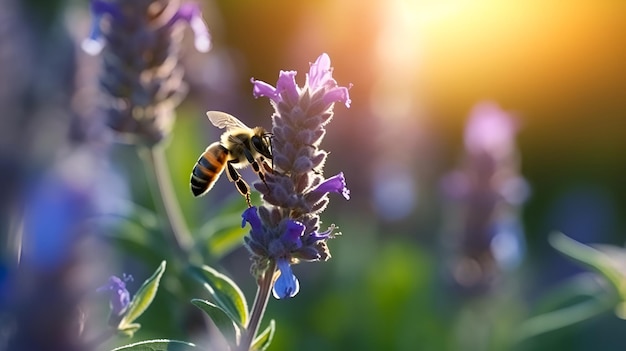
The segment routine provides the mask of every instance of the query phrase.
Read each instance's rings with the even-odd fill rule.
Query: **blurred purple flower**
[[[510,114],[502,110],[495,103],[480,103],[473,109],[465,131],[465,156],[460,166],[443,178],[441,183],[444,193],[452,206],[457,207],[457,211],[445,211],[459,217],[448,220],[449,223],[458,223],[458,227],[452,229],[454,236],[453,240],[446,240],[452,248],[453,272],[455,279],[462,287],[477,291],[481,291],[491,286],[498,276],[500,271],[514,268],[520,263],[524,249],[523,230],[519,218],[521,206],[528,196],[528,186],[520,172],[520,161],[515,139],[518,128],[517,123]]]
[[[207,26],[202,17],[202,13],[200,7],[197,3],[186,3],[182,5],[170,21],[170,25],[172,25],[179,20],[183,20],[188,23],[194,34],[195,38],[194,43],[196,50],[203,52],[208,52],[211,48],[211,37]]]
[[[122,16],[120,5],[118,3],[101,0],[91,0],[91,4],[90,8],[93,18],[89,36],[82,42],[82,49],[90,55],[98,55],[106,44],[101,28],[101,23],[106,15],[113,16],[118,24],[125,20]],[[196,49],[201,52],[208,52],[211,47],[211,38],[206,24],[202,18],[202,13],[200,7],[197,3],[186,3],[181,5],[168,22],[167,26],[172,26],[180,20],[187,22],[194,33],[195,39],[194,44]]]
[[[121,316],[125,312],[127,308],[130,303],[130,294],[126,288],[125,282],[132,280],[132,277],[124,275],[124,280],[116,276],[111,276],[107,284],[97,289],[98,292],[108,292],[109,296],[110,306],[112,314],[116,316]]]
[[[485,102],[475,106],[471,113],[470,119],[465,130],[465,142],[466,150],[471,154],[476,154],[485,153],[498,160],[514,153],[515,153],[515,137],[518,130],[518,126],[516,122],[509,113],[502,110],[494,103]]]

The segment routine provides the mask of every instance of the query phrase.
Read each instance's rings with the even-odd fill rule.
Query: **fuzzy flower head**
[[[130,303],[130,294],[126,288],[126,282],[133,279],[131,278],[133,277],[124,275],[123,279],[116,276],[111,276],[107,284],[97,289],[98,292],[105,292],[109,294],[109,301],[112,315],[119,316],[123,315],[127,308]]]
[[[258,277],[264,274],[269,262],[275,263],[278,269],[273,292],[275,297],[281,299],[295,296],[299,290],[300,285],[290,266],[303,261],[325,261],[331,257],[326,243],[328,239],[333,238],[336,227],[332,224],[325,232],[320,229],[320,215],[329,204],[329,194],[340,194],[346,199],[351,198],[343,172],[328,178],[323,177],[323,167],[329,153],[320,148],[328,124],[332,118],[335,103],[340,102],[349,108],[350,102],[348,87],[339,86],[333,77],[329,56],[323,53],[310,67],[304,87],[298,86],[295,79],[297,71],[280,71],[276,86],[253,79],[253,96],[258,97],[268,97],[274,109],[272,133],[272,157],[273,171],[266,174],[265,184],[255,184],[256,189],[262,193],[264,204],[258,208],[252,207],[245,211],[243,224],[250,223],[251,230],[245,241],[253,260],[253,274]]]
[[[123,15],[123,7],[114,1],[96,0],[90,1],[90,8],[93,18],[89,36],[82,42],[81,46],[84,51],[91,55],[96,55],[100,53],[106,44],[105,34],[101,29],[104,20],[108,17],[112,19],[112,23],[118,25],[123,25],[127,19]],[[196,49],[201,52],[208,52],[211,47],[211,38],[206,24],[202,18],[201,9],[197,3],[184,3],[179,8],[169,20],[166,25],[170,27],[181,21],[186,22],[190,27],[195,37],[194,44]]]
[[[334,103],[339,102],[344,103],[346,107],[350,107],[351,101],[349,97],[348,87],[341,87],[332,76],[332,70],[330,58],[325,52],[319,56],[315,62],[311,64],[310,69],[306,77],[306,83],[304,88],[300,88],[295,81],[296,71],[280,71],[279,78],[275,87],[265,82],[252,79],[253,86],[253,94],[256,98],[261,97],[267,97],[275,103],[285,101],[291,104],[296,103],[301,94],[305,92],[313,96],[317,95],[327,108]]]
[[[181,4],[177,1],[149,0],[91,0],[93,22],[89,37],[82,44],[84,51],[94,55],[103,52],[101,56],[103,71],[100,80],[100,85],[103,91],[102,107],[106,114],[106,124],[123,143],[153,145],[158,144],[170,134],[175,120],[174,110],[187,92],[187,87],[183,79],[185,69],[179,64],[183,35],[183,24],[188,24],[192,30],[195,37],[195,46],[200,51],[208,51],[211,45],[210,35],[201,15],[199,4],[189,2]]]

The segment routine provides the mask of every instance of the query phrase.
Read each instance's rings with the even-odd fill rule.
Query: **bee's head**
[[[269,159],[272,159],[271,146],[271,142],[272,134],[263,130],[259,133],[255,133],[255,135],[251,138],[252,144],[256,151],[260,153],[263,156]]]

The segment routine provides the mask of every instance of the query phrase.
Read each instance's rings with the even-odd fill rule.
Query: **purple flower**
[[[170,21],[170,25],[179,20],[183,20],[187,22],[195,35],[194,45],[197,50],[201,52],[208,52],[211,48],[211,37],[206,24],[202,18],[202,13],[200,7],[197,3],[187,3],[182,5]]]
[[[313,94],[321,89],[325,89],[324,100],[328,105],[335,102],[343,102],[349,109],[351,101],[349,97],[348,88],[338,86],[337,82],[332,76],[332,70],[330,58],[325,52],[311,65],[308,75],[307,73],[307,85]]]
[[[326,193],[333,192],[337,193],[341,193],[346,200],[350,200],[350,192],[346,185],[346,182],[342,171],[340,173],[332,177],[327,179],[317,186],[312,192]]]
[[[305,227],[302,223],[287,219],[282,227],[282,232],[278,231],[270,233],[267,235],[257,211],[257,207],[250,207],[244,211],[242,226],[245,226],[246,222],[250,224],[252,228],[246,244],[254,253],[254,248],[263,247],[267,248],[259,250],[269,258],[277,262],[281,275],[275,282],[274,291],[274,296],[277,298],[293,297],[299,291],[299,284],[290,267],[290,259],[287,258],[303,246],[302,237],[304,233]]]
[[[248,208],[243,212],[242,217],[243,218],[242,223],[242,228],[245,227],[247,221],[251,226],[251,236],[259,241],[263,236],[264,232],[265,232],[262,224],[257,212],[257,208],[254,206]]]
[[[267,97],[275,103],[284,101],[290,104],[295,104],[303,91],[308,89],[312,96],[322,89],[322,101],[324,105],[329,106],[336,102],[343,102],[349,109],[351,101],[349,97],[348,87],[340,87],[332,76],[332,69],[329,56],[324,53],[311,65],[307,78],[307,82],[304,90],[298,87],[295,80],[296,71],[280,71],[279,77],[275,88],[268,83],[252,78],[253,88],[253,94],[255,98],[262,97]]]
[[[251,81],[253,84],[253,95],[255,98],[262,97],[267,97],[275,103],[282,101],[283,99],[291,103],[296,103],[300,94],[300,90],[295,81],[296,71],[284,71],[280,70],[279,77],[276,87],[275,87],[265,82],[256,80],[251,77]]]
[[[324,180],[322,172],[328,153],[319,147],[326,132],[325,128],[333,115],[334,102],[342,102],[348,107],[350,103],[348,88],[339,86],[333,78],[329,55],[323,53],[310,67],[304,87],[299,87],[295,82],[296,71],[280,71],[276,87],[265,82],[252,79],[254,97],[268,97],[274,109],[272,135],[272,159],[273,171],[265,174],[265,184],[255,183],[255,188],[262,193],[264,203],[258,211],[254,207],[246,210],[243,215],[244,221],[250,223],[252,228],[249,235],[244,238],[247,247],[253,256],[253,273],[257,278],[266,275],[267,262],[276,262],[280,274],[274,284],[274,296],[278,299],[297,295],[299,284],[291,269],[291,265],[306,261],[325,261],[331,257],[326,241],[333,237],[334,225],[324,232],[319,232],[321,214],[329,202],[327,194],[331,192],[340,193],[348,200],[350,196],[343,173]]]
[[[293,298],[299,291],[299,282],[293,273],[291,267],[290,263],[284,258],[280,258],[277,262],[278,268],[280,272],[279,276],[274,283],[273,294],[276,299]]]
[[[101,30],[101,23],[105,15],[111,15],[115,20],[112,24],[119,24],[120,21],[133,20],[124,18],[117,3],[98,0],[92,0],[90,5],[93,18],[89,36],[82,42],[81,46],[84,51],[91,55],[96,55],[100,53],[105,45],[104,35]],[[201,52],[208,52],[211,47],[211,38],[206,23],[203,21],[200,6],[196,3],[185,3],[175,12],[166,24],[168,26],[172,26],[180,20],[187,22],[195,35],[194,45],[197,50]]]
[[[132,280],[132,277],[128,276],[124,276],[124,280],[116,276],[111,276],[107,284],[97,289],[98,292],[109,292],[109,297],[111,312],[113,315],[120,316],[125,312],[130,302],[130,294],[126,288],[125,281]]]
[[[518,127],[516,121],[506,112],[501,110],[499,106],[493,103],[484,102],[475,106],[473,110],[465,131],[465,143],[467,151],[472,154],[485,153],[498,160],[506,157],[515,152],[515,137]]]
[[[285,231],[281,237],[281,239],[286,246],[289,247],[299,248],[302,246],[301,237],[304,233],[305,227],[302,223],[295,221],[291,220],[287,220],[286,227]]]

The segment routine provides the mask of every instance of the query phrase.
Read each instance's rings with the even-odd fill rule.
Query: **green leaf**
[[[231,345],[237,345],[240,334],[240,330],[234,322],[223,309],[208,301],[200,299],[192,299],[191,303],[206,313],[211,319],[229,343]]]
[[[267,349],[270,345],[274,335],[275,329],[275,322],[272,318],[268,327],[260,334],[256,337],[251,346],[250,351],[263,351]]]
[[[213,257],[218,258],[227,254],[236,248],[242,245],[243,241],[243,237],[247,234],[250,228],[241,228],[241,214],[219,217],[212,221],[211,234],[205,242],[209,253]]]
[[[208,266],[204,265],[200,267],[195,266],[190,267],[191,273],[201,282],[211,295],[219,307],[235,322],[241,327],[245,326],[248,320],[248,307],[244,295],[238,286],[229,278],[225,275]]]
[[[162,261],[157,269],[150,278],[145,281],[134,296],[129,305],[128,309],[118,326],[118,330],[124,330],[130,326],[134,320],[136,320],[149,306],[152,302],[158,290],[160,280],[166,268],[166,261]]]
[[[135,343],[119,347],[110,351],[179,351],[198,350],[195,344],[187,342],[174,340],[162,339],[155,340],[149,340]]]
[[[593,269],[605,277],[611,284],[617,294],[621,297],[622,301],[626,301],[626,283],[625,274],[620,269],[619,263],[614,261],[611,257],[604,252],[587,245],[578,242],[568,237],[561,233],[552,233],[549,238],[551,245],[565,255]]]

